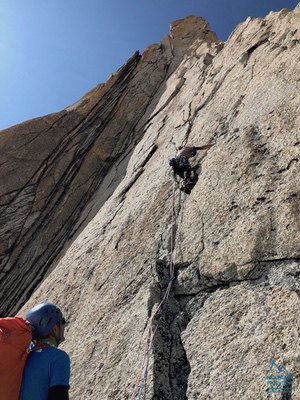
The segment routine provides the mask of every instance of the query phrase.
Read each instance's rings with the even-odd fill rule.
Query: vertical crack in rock
[[[181,338],[181,334],[185,329],[190,319],[188,314],[183,308],[180,303],[176,298],[173,290],[174,284],[168,299],[163,305],[157,321],[157,330],[154,338],[153,347],[153,356],[154,360],[153,367],[153,400],[161,400],[165,399],[172,400],[183,400],[187,399],[186,394],[190,367]],[[169,271],[167,263],[160,261],[156,263],[156,269],[158,280],[158,284],[163,294],[169,282]]]
[[[155,325],[156,330],[153,343],[153,387],[151,393],[151,400],[187,400],[188,381],[191,368],[181,337],[182,332],[184,332],[193,316],[193,303],[197,302],[197,309],[201,308],[207,299],[215,292],[219,290],[225,290],[235,285],[247,284],[251,287],[263,286],[267,288],[276,287],[285,287],[299,294],[299,258],[291,259],[252,261],[261,264],[258,272],[241,279],[232,279],[228,281],[223,281],[199,275],[199,290],[193,293],[188,290],[178,290],[178,284],[177,277],[179,270],[187,265],[176,265],[175,277],[168,300],[163,304]],[[157,285],[161,293],[162,300],[169,282],[169,267],[167,262],[161,260],[156,262]]]
[[[168,98],[164,103],[151,117],[147,122],[148,123],[154,119],[157,115],[163,111],[178,94],[180,91],[180,90],[185,83],[186,78],[181,77],[180,81],[178,83],[173,91]]]

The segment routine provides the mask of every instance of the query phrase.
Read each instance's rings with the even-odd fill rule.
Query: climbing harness
[[[181,225],[183,217],[183,206],[186,195],[183,192],[179,191],[179,210],[176,214],[176,182],[174,182],[172,200],[172,217],[170,242],[169,265],[169,281],[163,297],[161,301],[158,305],[155,311],[149,320],[146,328],[147,330],[147,334],[142,363],[138,373],[134,389],[130,400],[144,400],[146,392],[146,383],[151,352],[152,350],[154,337],[159,325],[159,319],[155,324],[155,319],[159,313],[162,307],[168,300],[175,276],[175,260],[176,256],[175,247],[176,237],[179,233],[179,229]]]

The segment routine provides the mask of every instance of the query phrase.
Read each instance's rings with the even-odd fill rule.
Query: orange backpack
[[[29,346],[32,340],[32,330],[28,322],[24,319],[20,317],[13,317],[11,318],[0,318],[0,380],[1,400],[19,400],[20,389],[21,387],[23,370],[27,359]]]

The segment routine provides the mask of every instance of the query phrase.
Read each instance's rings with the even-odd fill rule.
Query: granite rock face
[[[121,69],[112,75],[106,84],[99,85],[75,104],[61,112],[27,122],[0,132],[0,154],[0,169],[0,232],[1,236],[0,255],[0,281],[1,287],[0,308],[2,313],[14,312],[23,303],[53,265],[67,242],[78,232],[78,228],[87,222],[113,192],[125,175],[127,163],[136,144],[143,136],[147,125],[151,123],[151,116],[159,98],[157,92],[161,90],[169,74],[176,69],[182,58],[173,52],[172,48],[178,48],[182,54],[195,37],[204,40],[207,35],[207,23],[200,18],[194,32],[194,24],[188,29],[188,21],[183,21],[184,32],[165,39],[162,44],[149,46],[142,56],[136,52]],[[97,209],[91,215],[87,204],[98,189]]]
[[[16,309],[34,291],[25,308],[44,300],[59,303],[69,322],[64,348],[70,353],[73,365],[71,399],[151,399],[155,400],[300,398],[299,363],[300,185],[299,164],[300,150],[300,71],[299,44],[300,6],[293,11],[283,10],[261,19],[248,19],[237,27],[226,43],[219,43],[202,18],[189,17],[171,24],[171,35],[163,39],[160,45],[151,45],[141,57],[137,54],[104,85],[100,86],[66,111],[1,132],[1,162],[4,166],[1,203],[3,263],[1,280],[2,308],[6,312]],[[192,162],[199,181],[190,195],[185,195],[174,186],[167,160],[175,154],[175,146],[186,144],[214,143],[210,150],[198,153]],[[280,374],[272,361],[293,375],[292,394],[268,394],[269,376]],[[154,337],[150,337],[147,325],[152,321]],[[65,246],[60,261],[52,263]],[[144,350],[150,338],[151,351]],[[161,304],[167,289],[169,294]],[[76,239],[68,243],[76,233]]]

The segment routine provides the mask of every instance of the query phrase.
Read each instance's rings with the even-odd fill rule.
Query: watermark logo
[[[283,364],[279,366],[273,359],[270,365],[268,371],[266,379],[267,383],[267,394],[285,394],[286,399],[290,398],[292,391],[293,376],[287,370]]]

